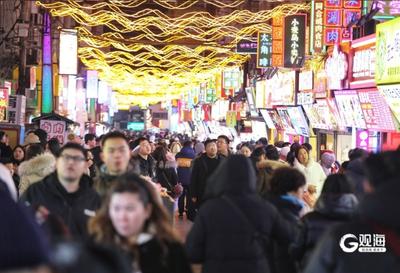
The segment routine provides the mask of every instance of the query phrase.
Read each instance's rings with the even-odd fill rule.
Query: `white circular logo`
[[[342,250],[347,253],[351,253],[355,252],[358,248],[358,239],[355,235],[351,234],[345,234],[345,235],[341,237],[340,244],[339,244]],[[345,244],[348,239],[355,239],[355,241],[352,240],[352,241],[348,243],[349,247]]]

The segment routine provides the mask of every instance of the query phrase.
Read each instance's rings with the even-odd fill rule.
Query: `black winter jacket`
[[[275,241],[270,250],[273,255],[272,271],[276,273],[297,273],[297,268],[294,259],[289,254],[289,246],[294,242],[295,238],[294,238],[288,243],[279,243]],[[289,200],[284,199],[280,196],[276,196],[271,194],[267,194],[266,198],[270,203],[274,205],[280,214],[291,226],[295,230],[293,231],[297,236],[299,229],[298,231],[298,226],[300,219],[300,213],[302,209],[302,206]]]
[[[393,181],[381,186],[375,193],[366,195],[359,205],[357,218],[351,222],[334,227],[324,234],[311,257],[309,263],[304,272],[309,273],[346,273],[351,272],[374,273],[396,273],[400,272],[400,216],[400,208],[399,204],[400,188],[398,181]],[[348,243],[358,244],[360,248],[360,235],[370,235],[372,240],[371,243],[373,247],[374,241],[374,234],[384,234],[386,251],[382,253],[376,253],[360,252],[356,249],[346,252],[343,250],[352,246]],[[340,242],[345,234],[352,234],[356,238],[348,239],[341,247]]]
[[[130,265],[136,260],[139,261],[140,272],[145,273],[191,273],[191,268],[186,256],[184,249],[182,245],[178,243],[168,242],[163,242],[162,246],[157,239],[153,238],[148,241],[140,244],[137,248],[138,259],[131,253],[126,252],[121,250],[122,254],[126,257]]]
[[[237,212],[227,203],[222,198],[218,198],[207,201],[200,209],[195,222],[188,236],[186,243],[186,247],[189,259],[193,263],[203,263],[203,273],[241,273],[245,272],[258,273],[266,273],[271,272],[269,264],[272,258],[269,253],[262,251],[253,237],[255,228],[258,232],[264,235],[267,239],[264,244],[267,250],[273,238],[282,243],[287,244],[293,236],[288,225],[279,215],[275,208],[263,200],[255,194],[252,195],[238,196],[229,196],[242,210],[254,227],[250,227],[248,223],[241,219]]]
[[[197,198],[197,204],[196,202],[197,208],[201,206],[205,199],[205,192],[208,178],[213,174],[216,168],[211,170],[207,167],[207,160],[216,160],[215,165],[219,165],[223,159],[218,156],[214,159],[210,159],[206,154],[202,154],[193,161],[193,165],[192,170],[190,188],[190,196]]]
[[[340,195],[322,194],[316,204],[314,211],[311,212],[302,217],[300,225],[300,231],[295,242],[290,249],[292,256],[296,258],[300,263],[301,268],[303,268],[307,262],[312,251],[326,230],[333,225],[350,221],[355,211],[358,201],[354,194],[344,194]]]
[[[223,161],[218,169],[209,179],[206,191],[207,200],[201,208],[187,239],[186,246],[189,258],[192,263],[203,263],[203,273],[236,273],[249,272],[253,273],[270,272],[271,253],[267,251],[270,247],[273,238],[282,243],[286,244],[294,238],[291,228],[279,215],[275,208],[259,197],[256,191],[256,183],[255,172],[250,160],[241,155],[232,155]],[[229,198],[230,202],[224,198]]]
[[[44,178],[43,181],[31,185],[21,198],[21,202],[34,206],[44,206],[53,214],[61,218],[71,233],[75,237],[87,237],[87,222],[90,216],[94,216],[96,211],[100,206],[100,196],[95,192],[91,186],[91,180],[89,176],[83,175],[80,181],[79,189],[76,193],[68,194],[59,181],[56,173],[52,173],[52,174]]]
[[[176,168],[176,162],[174,161],[166,161],[165,163],[163,162],[158,162],[157,161],[155,171],[156,169],[156,178],[158,183],[169,191],[172,191],[174,186],[178,183],[178,178]]]

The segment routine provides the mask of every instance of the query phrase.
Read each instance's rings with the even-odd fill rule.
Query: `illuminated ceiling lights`
[[[110,84],[114,90],[118,91],[125,99],[118,99],[119,103],[125,103],[132,100],[144,100],[154,102],[165,96],[178,97],[182,93],[214,76],[219,71],[234,66],[240,66],[249,56],[237,54],[232,50],[240,39],[251,39],[258,31],[265,32],[271,32],[271,28],[266,22],[276,16],[288,15],[309,10],[309,4],[285,4],[270,10],[265,10],[254,13],[246,10],[235,10],[229,15],[216,17],[207,12],[188,12],[183,15],[172,18],[156,9],[141,9],[135,12],[127,14],[124,9],[137,7],[147,2],[147,0],[110,0],[99,3],[82,6],[74,0],[68,0],[46,4],[38,1],[37,4],[49,10],[53,16],[70,16],[81,26],[78,27],[80,43],[79,56],[84,65],[91,70],[98,70],[100,78]],[[200,1],[184,1],[176,6],[171,1],[159,0],[152,2],[169,9],[186,9]],[[221,1],[215,0],[202,0],[201,2],[213,5],[220,8],[230,8],[237,7],[245,2],[244,0]],[[86,28],[100,25],[108,27],[113,32],[107,32],[100,35],[94,35]]]

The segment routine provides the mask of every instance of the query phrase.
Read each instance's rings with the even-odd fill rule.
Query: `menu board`
[[[345,126],[358,128],[362,129],[366,129],[366,124],[365,120],[358,96],[357,91],[353,90],[343,90],[339,91],[334,91],[336,103],[340,113],[342,121],[343,121]]]
[[[320,118],[318,114],[317,109],[318,108],[314,107],[314,104],[306,104],[302,105],[305,112],[307,116],[310,123],[310,126],[313,128],[319,128],[318,126],[320,122]]]
[[[287,107],[278,107],[277,110],[278,113],[281,118],[284,129],[287,134],[297,134],[297,132],[293,124],[288,111]]]
[[[261,114],[264,119],[266,124],[269,129],[276,129],[276,127],[268,112],[268,110],[264,109],[260,109]]]
[[[272,122],[273,120],[274,125],[277,130],[284,130],[284,126],[281,118],[278,113],[275,109],[267,109],[269,115],[270,115]]]
[[[386,102],[389,106],[397,120],[400,122],[400,85],[387,85],[383,86],[378,86],[379,91],[384,97],[386,101]]]
[[[294,105],[295,101],[295,90],[296,72],[294,71],[286,72],[282,72],[278,71],[271,80],[266,80],[266,98],[265,96],[266,102],[266,107],[270,108],[271,107],[281,105]]]
[[[367,128],[371,130],[382,131],[394,131],[395,127],[393,121],[391,112],[383,96],[379,93],[377,89],[368,89],[364,90],[359,90],[358,93],[359,98],[362,111],[364,115]]]
[[[288,107],[287,110],[291,119],[293,125],[297,133],[297,134],[309,137],[309,129],[307,121],[301,106],[296,106],[298,107]]]
[[[330,110],[328,103],[326,99],[318,99],[315,106],[319,117],[319,123],[317,128],[331,130],[335,130],[337,129],[337,125],[338,123],[335,117]]]

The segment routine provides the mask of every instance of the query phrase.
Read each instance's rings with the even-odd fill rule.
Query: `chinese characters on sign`
[[[398,83],[400,75],[400,27],[400,18],[399,18],[383,23],[377,25],[376,30],[376,46],[375,79],[377,84],[381,84]]]
[[[370,90],[359,90],[358,93],[359,98],[361,107],[365,118],[367,128],[371,130],[382,131],[394,131],[395,129],[393,121],[391,112],[383,96],[379,94],[378,90],[374,89]]]
[[[283,57],[283,53],[284,43],[283,41],[284,37],[284,17],[274,17],[272,21],[272,66],[275,66],[282,67],[284,63]]]
[[[253,42],[245,40],[241,40],[237,45],[236,53],[252,54],[256,54],[257,52],[257,42]]]
[[[375,35],[371,35],[367,40],[364,38],[359,39],[352,42],[353,59],[352,62],[352,75],[350,85],[352,89],[356,88],[360,88],[371,87],[376,85],[374,80],[375,72],[375,61],[376,57],[375,52]]]
[[[257,67],[259,68],[263,68],[271,66],[271,62],[272,44],[272,39],[271,34],[263,33],[258,33],[258,37],[257,58]]]
[[[343,41],[351,40],[351,36],[352,34],[351,30],[347,28],[350,22],[358,20],[361,16],[361,12],[362,0],[325,0],[324,13],[324,28],[323,32],[324,42],[323,40],[324,45],[330,45],[339,44]]]
[[[284,55],[284,66],[293,68],[297,67],[301,67],[301,60],[305,55],[305,46],[306,14],[298,14],[285,17],[285,30],[284,39],[285,43],[284,48],[285,48]]]
[[[378,16],[399,16],[400,14],[400,0],[380,0],[376,1],[376,6],[379,10],[379,12],[375,15]],[[369,6],[368,8],[371,9],[371,7],[374,2],[373,1],[369,1],[371,2],[368,2]]]
[[[385,99],[387,104],[388,104],[397,120],[400,122],[400,85],[386,85],[382,86],[378,86],[379,92],[383,95]]]
[[[315,1],[313,12],[314,19],[313,23],[314,25],[314,34],[313,43],[311,47],[311,50],[317,53],[321,52],[323,47],[323,30],[324,24],[323,20],[324,10],[324,5],[323,1]]]
[[[62,146],[65,142],[66,128],[66,123],[65,121],[55,120],[41,120],[40,123],[40,128],[47,132],[47,140],[49,140],[53,138],[57,138]]]

